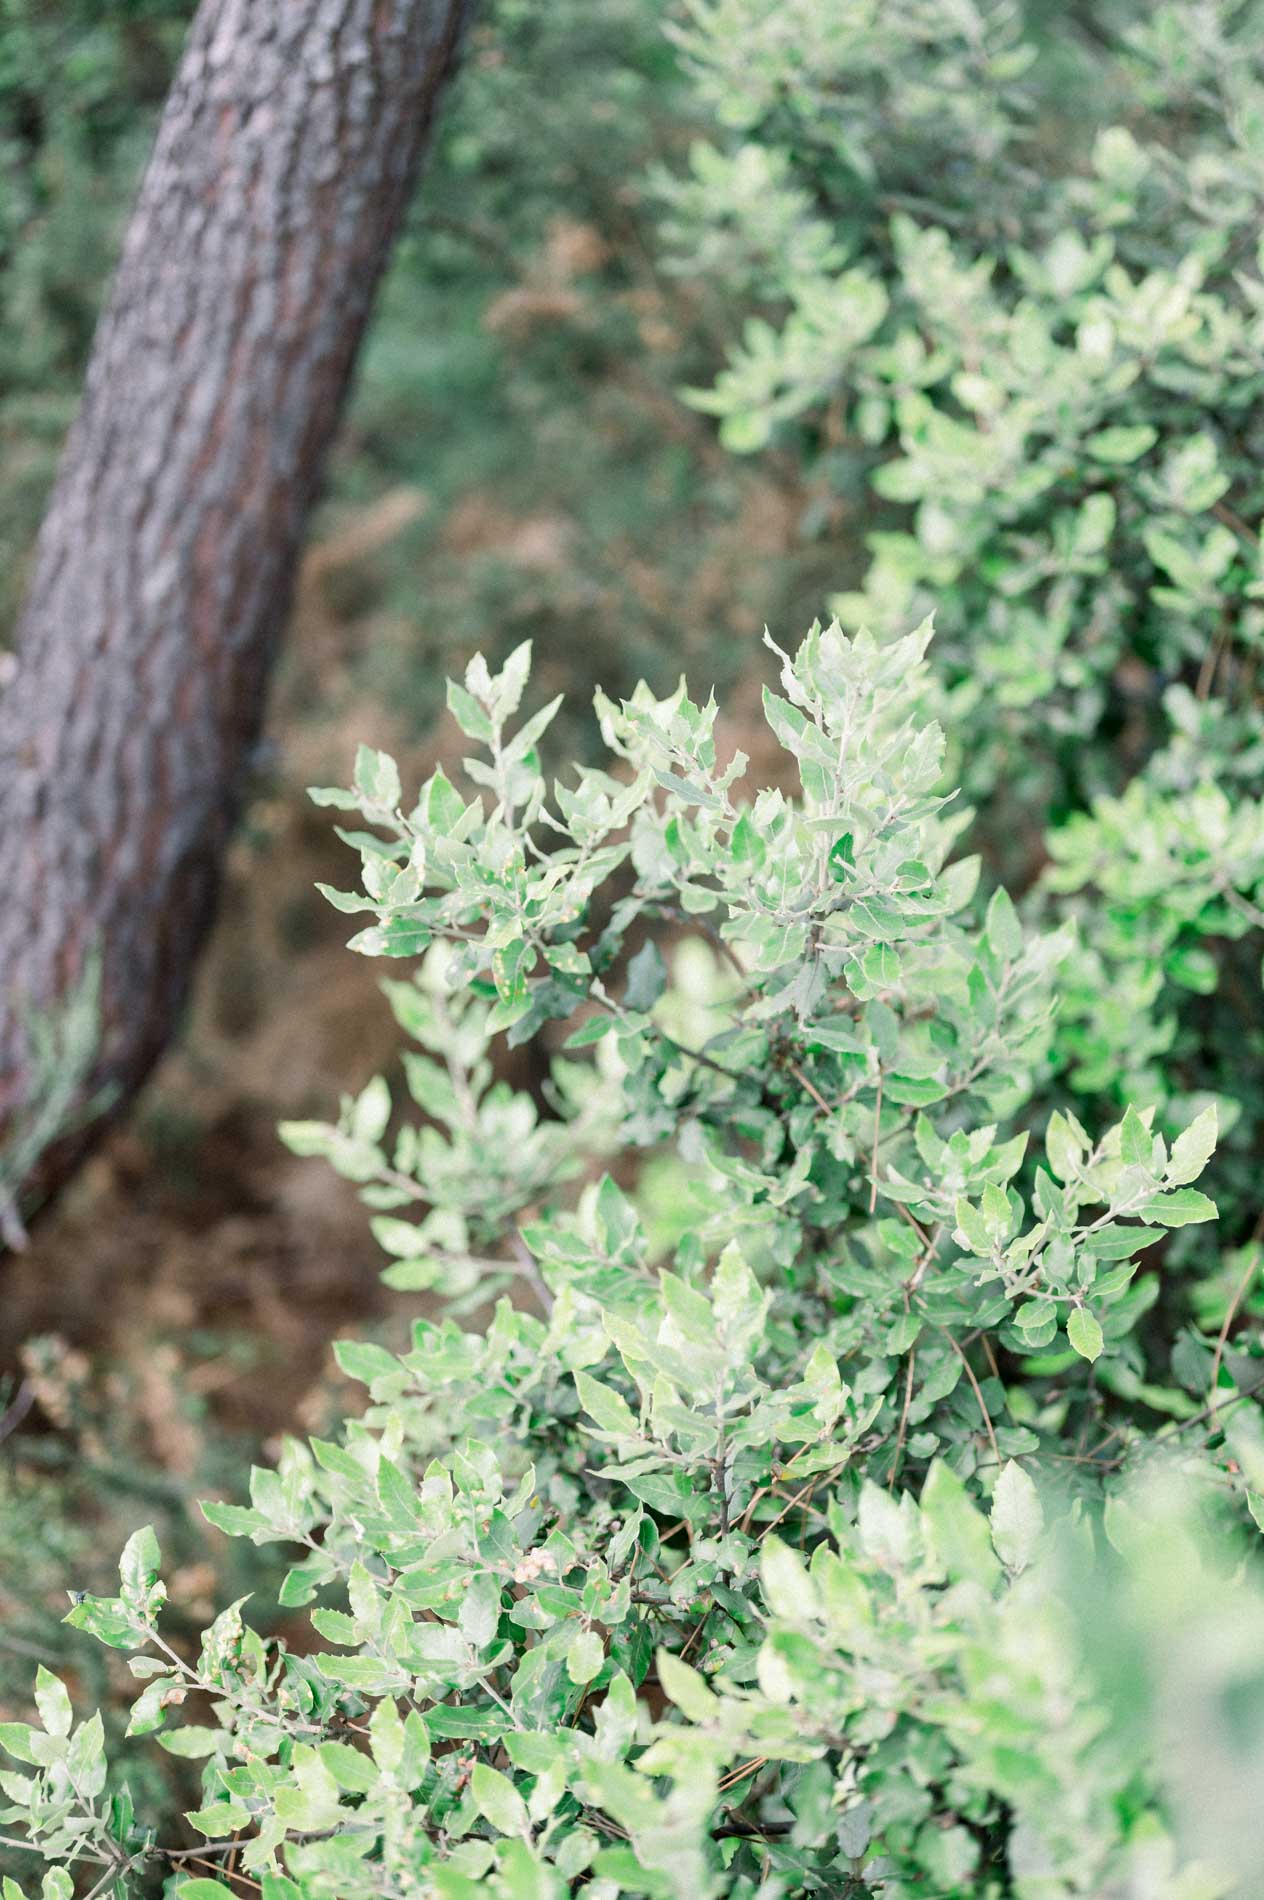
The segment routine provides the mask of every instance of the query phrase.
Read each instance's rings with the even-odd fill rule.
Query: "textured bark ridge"
[[[0,1142],[7,1142],[6,1190],[49,1085],[38,1037],[99,963],[99,1035],[79,1101],[130,1098],[170,1037],[213,911],[219,867],[261,724],[267,676],[287,610],[299,542],[369,312],[459,38],[468,0],[202,0],[173,86],[93,350],[85,393],[41,535],[11,681],[0,704]],[[52,1191],[94,1139],[87,1124],[47,1150],[26,1190]]]

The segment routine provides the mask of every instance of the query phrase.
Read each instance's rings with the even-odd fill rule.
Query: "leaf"
[[[995,1243],[989,1226],[982,1213],[963,1197],[959,1197],[956,1203],[957,1229],[953,1236],[958,1242],[972,1253],[985,1260],[990,1258]]]
[[[248,1826],[250,1821],[250,1812],[243,1802],[229,1798],[215,1802],[202,1809],[186,1812],[185,1817],[193,1827],[211,1839],[217,1840],[226,1838],[233,1833]]]
[[[1028,1568],[1044,1526],[1044,1515],[1035,1486],[1029,1475],[1014,1461],[1010,1459],[1003,1468],[993,1495],[990,1523],[993,1544],[1006,1568],[1016,1573]]]
[[[581,1406],[603,1431],[619,1436],[636,1436],[639,1431],[637,1419],[624,1399],[610,1387],[580,1370],[573,1374]]]
[[[831,848],[829,855],[829,866],[831,874],[835,881],[841,883],[846,881],[854,865],[854,838],[852,833],[846,832],[837,839]]]
[[[365,805],[393,810],[398,806],[401,795],[400,777],[395,761],[387,754],[362,744],[358,747],[353,780],[354,788]]]
[[[1164,1176],[1165,1184],[1172,1187],[1195,1180],[1203,1171],[1215,1148],[1218,1134],[1218,1109],[1213,1103],[1203,1110],[1174,1141],[1169,1164]]]
[[[922,1490],[920,1505],[928,1539],[951,1579],[968,1579],[991,1589],[1001,1572],[994,1551],[988,1522],[968,1497],[963,1482],[941,1458],[932,1465]]]
[[[124,1600],[142,1607],[147,1603],[149,1592],[160,1572],[161,1554],[157,1538],[151,1526],[145,1526],[133,1533],[127,1542],[120,1558],[119,1569],[121,1592]]]
[[[23,1723],[6,1723],[0,1723],[0,1747],[16,1759],[37,1766],[44,1765],[44,1749],[35,1745],[34,1738],[37,1733],[30,1725]]]
[[[572,1641],[567,1652],[567,1672],[572,1682],[578,1685],[585,1685],[598,1674],[604,1663],[605,1657],[604,1645],[599,1635],[593,1630],[579,1632]]]
[[[85,1631],[110,1647],[133,1650],[145,1647],[148,1637],[138,1625],[137,1616],[120,1599],[98,1598],[86,1595],[77,1601],[64,1620],[68,1625]]]
[[[1137,460],[1153,446],[1158,438],[1157,430],[1148,424],[1110,426],[1087,437],[1084,443],[1085,451],[1097,461],[1112,465],[1123,465]]]
[[[513,1784],[505,1775],[483,1763],[477,1763],[472,1770],[471,1791],[479,1811],[488,1822],[502,1834],[527,1837],[530,1831],[528,1812],[525,1803]]]
[[[795,1619],[809,1618],[816,1614],[818,1607],[816,1588],[804,1562],[794,1550],[775,1536],[769,1536],[764,1543],[760,1568],[765,1597],[774,1616]]]
[[[1061,1183],[1070,1184],[1078,1177],[1081,1166],[1083,1146],[1066,1117],[1059,1111],[1055,1110],[1048,1123],[1045,1140],[1046,1155],[1051,1172]]]
[[[1089,1362],[1095,1361],[1102,1351],[1104,1342],[1102,1330],[1096,1318],[1085,1309],[1076,1307],[1068,1319],[1066,1329],[1069,1342],[1078,1355]]]
[[[1121,1126],[1120,1134],[1122,1159],[1126,1164],[1150,1167],[1154,1145],[1152,1136],[1134,1107],[1129,1106]]]
[[[340,1369],[349,1377],[370,1386],[379,1379],[389,1376],[399,1376],[405,1373],[397,1356],[371,1342],[343,1340],[335,1342],[334,1355]]]
[[[707,1685],[700,1673],[679,1657],[660,1648],[657,1658],[659,1681],[664,1692],[691,1723],[705,1723],[721,1715],[722,1707],[720,1700]]]
[[[465,1592],[462,1598],[458,1619],[460,1629],[474,1647],[482,1649],[491,1642],[496,1633],[501,1611],[501,1592],[498,1580],[490,1575],[475,1579]]]
[[[60,1679],[41,1664],[38,1668],[34,1694],[36,1705],[45,1730],[49,1735],[65,1737],[69,1735],[74,1720],[69,1693]]]
[[[249,1507],[239,1506],[212,1500],[201,1500],[198,1507],[209,1524],[232,1536],[248,1535],[267,1528],[267,1521],[262,1513]]]
[[[221,1742],[231,1739],[226,1730],[190,1724],[158,1735],[156,1739],[165,1751],[177,1757],[196,1759],[204,1758],[215,1753]]]
[[[644,1013],[649,1011],[661,996],[666,984],[666,968],[657,944],[651,939],[646,941],[629,962],[624,1001],[628,1009]]]
[[[1158,1194],[1145,1203],[1139,1211],[1143,1219],[1157,1222],[1165,1227],[1172,1228],[1218,1219],[1218,1211],[1215,1203],[1204,1194],[1192,1188],[1183,1187]]]
[[[484,744],[490,744],[493,737],[493,728],[490,718],[473,697],[464,687],[449,679],[446,686],[448,708],[461,730],[466,736]]]
[[[1011,962],[1020,955],[1023,945],[1023,932],[1014,906],[1007,892],[999,887],[989,903],[986,919],[986,933],[989,946],[1001,962]]]

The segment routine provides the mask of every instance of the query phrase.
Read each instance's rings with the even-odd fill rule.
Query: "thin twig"
[[[1213,1428],[1218,1428],[1216,1391],[1225,1348],[1233,1322],[1252,1280],[1259,1270],[1260,1264],[1258,1255],[1253,1251],[1246,1271],[1239,1281],[1228,1307],[1217,1340],[1213,1358],[1209,1386],[1211,1410],[1209,1415],[1213,1423]]]
[[[1222,501],[1217,501],[1211,508],[1212,514],[1242,539],[1245,543],[1253,548],[1259,548],[1259,535],[1245,521],[1242,517]]]
[[[878,1189],[878,1155],[881,1141],[880,1126],[883,1098],[883,1071],[879,1067],[874,1122],[874,1142],[871,1169],[871,1188],[869,1210],[871,1215],[875,1212]]]
[[[0,1418],[0,1443],[16,1431],[34,1406],[36,1395],[34,1385],[28,1380],[23,1380],[13,1400]]]
[[[748,1761],[721,1779],[717,1785],[717,1792],[726,1792],[738,1782],[754,1773],[767,1764],[768,1756],[763,1756]]]
[[[979,1383],[964,1351],[956,1339],[948,1329],[940,1327],[939,1330],[948,1341],[960,1359],[975,1396],[987,1433],[994,1459],[999,1467],[1002,1462],[992,1422],[985,1403]]]
[[[217,1865],[204,1855],[190,1853],[184,1857],[188,1864],[207,1868],[213,1873],[217,1873],[223,1878],[238,1882],[257,1893],[263,1893],[262,1885],[243,1873],[231,1868]]]
[[[822,1110],[827,1113],[831,1112],[827,1101],[798,1065],[792,1062],[787,1065],[790,1072],[800,1083]]]
[[[888,1481],[888,1489],[893,1488],[897,1476],[905,1439],[906,1428],[910,1407],[916,1357],[916,1349],[911,1348],[909,1355],[902,1408],[899,1422],[891,1472]]]
[[[766,1536],[780,1525],[793,1509],[806,1497],[810,1500],[812,1494],[821,1483],[830,1481],[841,1473],[847,1461],[843,1460],[827,1473],[817,1473],[804,1484],[790,1499],[779,1514],[765,1526],[760,1529],[760,1537]]]

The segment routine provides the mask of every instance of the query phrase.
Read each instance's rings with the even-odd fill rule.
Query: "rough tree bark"
[[[287,609],[299,542],[373,299],[460,35],[468,0],[202,0],[165,111],[91,357],[85,392],[36,551],[33,579],[0,716],[0,1135],[9,1159],[4,1187],[47,1196],[80,1162],[102,1125],[84,1103],[129,1100],[170,1037],[213,911],[218,871],[262,720],[267,677]],[[73,1079],[82,1124],[45,1149],[32,1177],[24,1145],[59,1086],[38,1043],[97,970],[99,1034],[88,1072]]]

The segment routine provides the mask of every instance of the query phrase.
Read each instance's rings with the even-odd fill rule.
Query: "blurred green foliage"
[[[689,661],[724,683],[753,658],[760,628],[772,616],[803,614],[823,593],[826,576],[794,534],[797,474],[742,468],[718,450],[713,431],[678,402],[678,388],[712,369],[722,344],[725,285],[673,276],[660,265],[649,172],[684,155],[693,101],[664,27],[675,9],[664,0],[562,0],[550,7],[502,0],[480,15],[368,344],[331,488],[334,503],[371,500],[388,483],[414,484],[425,496],[425,515],[377,564],[358,605],[379,608],[408,632],[368,643],[358,673],[370,690],[423,723],[435,715],[442,670],[481,646],[495,659],[530,637],[552,687],[588,687],[601,677],[622,693],[644,675],[665,691]],[[559,747],[590,742],[578,718],[567,723]]]
[[[957,772],[980,813],[975,837],[1008,879],[1034,885],[1033,908],[1077,920],[1082,944],[1066,986],[1059,1062],[1084,1096],[1153,1104],[1164,1128],[1215,1095],[1226,1137],[1216,1176],[1228,1235],[1245,1242],[1257,1226],[1264,1033],[1259,977],[1264,885],[1264,753],[1260,752],[1264,419],[1264,9],[1254,0],[1111,0],[1062,8],[998,0],[832,7],[817,0],[691,0],[678,40],[712,124],[681,169],[660,174],[664,234],[681,267],[729,284],[737,323],[724,368],[691,396],[737,455],[790,457],[813,495],[808,520],[833,558],[840,618],[892,635],[933,609],[940,652],[937,700],[959,745]]]

